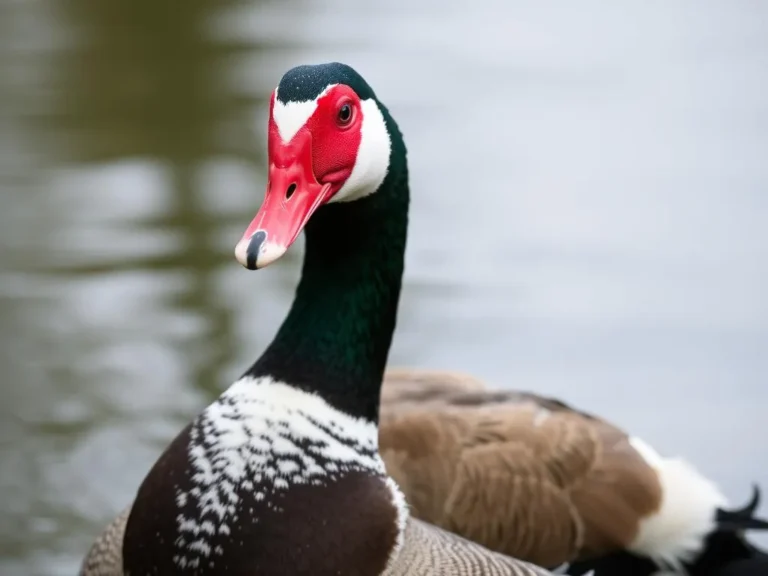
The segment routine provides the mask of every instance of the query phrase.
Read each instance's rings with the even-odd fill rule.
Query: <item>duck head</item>
[[[268,181],[263,204],[235,248],[236,259],[248,269],[262,268],[279,259],[296,239],[314,213],[329,203],[354,201],[377,192],[386,177],[389,167],[392,144],[382,110],[372,90],[361,76],[349,66],[338,63],[297,66],[287,72],[271,95],[268,129]]]

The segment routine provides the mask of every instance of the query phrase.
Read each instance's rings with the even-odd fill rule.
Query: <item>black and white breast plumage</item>
[[[408,512],[401,492],[385,472],[378,450],[378,430],[374,423],[339,412],[319,396],[266,377],[241,379],[203,412],[177,437],[143,482],[128,522],[124,542],[125,567],[131,575],[162,573],[234,573],[267,573],[280,567],[276,573],[324,573],[321,568],[359,562],[384,567],[401,544]],[[157,533],[154,539],[146,538],[147,533]]]

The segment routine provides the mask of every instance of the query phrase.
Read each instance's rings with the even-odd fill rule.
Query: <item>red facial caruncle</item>
[[[248,269],[262,268],[278,259],[296,239],[311,216],[319,207],[333,199],[349,178],[355,166],[362,137],[363,112],[360,99],[350,87],[339,84],[330,86],[314,101],[281,103],[274,91],[271,98],[268,138],[269,176],[264,202],[235,248],[237,260]]]

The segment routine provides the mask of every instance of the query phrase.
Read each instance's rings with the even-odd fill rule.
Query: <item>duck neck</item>
[[[391,129],[392,147],[389,173],[377,192],[354,202],[327,204],[315,213],[305,228],[306,244],[302,273],[292,306],[272,343],[245,375],[256,377],[268,376],[308,392],[318,394],[334,408],[377,424],[380,390],[395,325],[404,264],[409,196],[405,149],[395,129]]]

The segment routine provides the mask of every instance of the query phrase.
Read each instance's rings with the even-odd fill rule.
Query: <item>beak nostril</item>
[[[290,184],[286,192],[286,200],[290,199],[291,197],[294,193],[297,187],[296,183],[291,183],[293,184]]]

